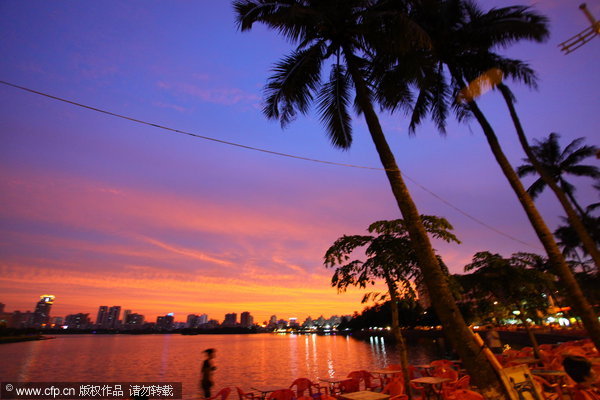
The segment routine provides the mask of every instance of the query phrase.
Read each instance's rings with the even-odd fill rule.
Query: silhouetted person
[[[487,346],[489,347],[494,354],[502,354],[502,343],[500,339],[499,333],[496,331],[492,325],[488,325],[486,333],[485,338]]]
[[[590,361],[584,357],[580,356],[573,356],[569,355],[564,358],[563,365],[565,371],[573,381],[574,381],[580,386],[587,389],[590,385],[594,384],[597,378],[592,368],[592,365]]]
[[[204,351],[207,357],[204,361],[202,365],[201,374],[201,386],[204,392],[204,398],[211,398],[211,389],[214,384],[213,377],[213,371],[217,368],[213,365],[212,361],[215,357],[216,349],[210,348]]]

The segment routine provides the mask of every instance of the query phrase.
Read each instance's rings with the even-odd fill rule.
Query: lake
[[[183,399],[199,398],[198,386],[201,362],[204,358],[202,351],[207,348],[217,348],[214,392],[224,386],[238,386],[246,390],[253,386],[275,386],[288,387],[295,378],[304,377],[314,380],[325,377],[346,376],[350,371],[362,369],[370,370],[382,368],[391,363],[399,364],[399,358],[394,347],[385,343],[382,337],[372,338],[366,342],[357,340],[349,336],[288,335],[268,334],[242,335],[200,335],[190,336],[175,334],[159,335],[58,335],[56,339],[14,343],[0,345],[0,381],[35,381],[58,382],[64,381],[113,382],[123,381],[148,382],[170,381],[183,383]],[[411,344],[409,352],[410,363],[424,363],[438,357],[437,345],[428,339]]]

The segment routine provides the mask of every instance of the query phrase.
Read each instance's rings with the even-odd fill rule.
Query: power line
[[[471,215],[420,184],[416,181],[400,171],[374,167],[355,165],[316,159],[284,153],[222,140],[190,132],[172,128],[158,124],[152,123],[109,111],[90,106],[45,93],[1,80],[0,83],[17,89],[39,95],[76,106],[123,119],[149,126],[201,139],[241,148],[284,157],[324,164],[353,168],[370,170],[385,171],[398,171],[408,180],[423,190],[466,217],[486,228],[519,243],[536,249],[540,249],[539,247],[523,241],[511,235],[501,231]]]

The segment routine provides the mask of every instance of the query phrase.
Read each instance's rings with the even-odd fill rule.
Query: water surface
[[[399,361],[395,348],[385,343],[383,338],[373,338],[368,342],[359,341],[349,336],[287,335],[267,334],[245,335],[205,335],[187,336],[175,334],[162,335],[60,335],[51,340],[14,343],[0,345],[0,381],[45,381],[56,382],[67,381],[112,382],[125,381],[148,382],[169,381],[182,382],[184,399],[199,398],[198,386],[201,362],[204,358],[202,351],[207,348],[216,348],[215,390],[225,386],[239,386],[246,390],[254,386],[275,386],[288,387],[293,380],[299,377],[306,377],[313,380],[324,377],[345,376],[351,371],[361,369],[378,369]],[[424,341],[410,345],[409,360],[414,363],[422,363],[437,358],[437,348],[432,342]]]

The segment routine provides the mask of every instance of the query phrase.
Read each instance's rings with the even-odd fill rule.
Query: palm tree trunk
[[[410,388],[410,378],[407,347],[404,338],[400,329],[398,306],[398,298],[395,286],[390,277],[386,273],[386,281],[390,295],[391,302],[392,324],[392,328],[393,332],[399,352],[403,376],[405,392],[409,400],[412,400],[412,396]]]
[[[591,256],[597,267],[600,268],[600,253],[594,241],[589,234],[579,216],[572,206],[571,202],[578,207],[582,217],[585,215],[580,207],[572,196],[572,193],[565,193],[559,186],[550,173],[548,173],[541,163],[537,159],[530,147],[523,128],[515,108],[511,93],[506,85],[500,83],[497,87],[499,88],[509,109],[510,114],[517,132],[520,143],[529,160],[545,183],[552,189],[567,215],[569,222],[579,237],[585,249]],[[571,201],[566,197],[570,195]]]
[[[585,297],[572,272],[559,249],[550,231],[535,206],[533,201],[525,189],[503,152],[493,129],[474,100],[467,103],[469,108],[480,124],[495,157],[503,172],[516,194],[547,254],[555,273],[559,278],[566,292],[572,307],[582,320],[587,331],[595,345],[600,349],[600,323],[592,307]]]
[[[520,312],[520,318],[522,322],[525,327],[526,332],[532,345],[534,356],[535,358],[540,359],[539,346],[538,342],[527,320],[527,316],[525,315],[525,311],[522,307],[518,307]]]
[[[362,111],[370,133],[389,181],[393,193],[403,218],[406,222],[408,232],[419,262],[419,266],[431,297],[434,308],[443,325],[445,332],[462,360],[465,367],[469,372],[474,382],[480,389],[486,399],[509,399],[507,392],[495,370],[484,355],[465,322],[455,302],[449,289],[447,280],[439,265],[427,233],[420,219],[420,215],[403,179],[394,157],[383,132],[377,115],[373,108],[370,92],[352,52],[344,48],[344,53],[350,74],[356,90],[356,99]]]

